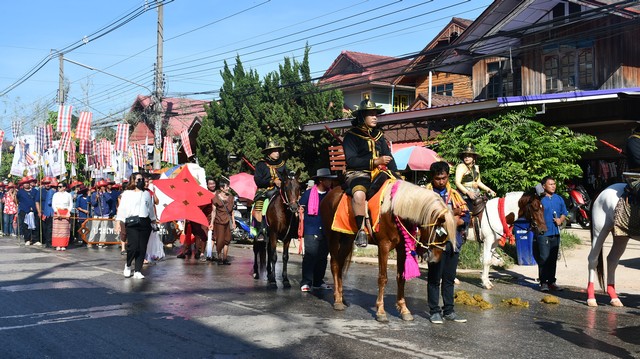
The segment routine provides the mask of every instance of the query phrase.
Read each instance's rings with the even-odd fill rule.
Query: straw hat
[[[459,153],[460,156],[468,154],[471,155],[477,156],[479,155],[475,150],[475,148],[473,144],[469,144],[464,150]]]
[[[274,141],[270,140],[262,151],[263,154],[266,154],[271,152],[272,151],[277,151],[282,152],[284,149],[284,147],[277,144]]]
[[[23,184],[36,182],[37,180],[31,176],[28,175],[24,177],[18,182],[18,185],[23,185]]]
[[[359,106],[357,106],[355,110],[351,112],[352,116],[356,117],[358,113],[365,111],[372,110],[376,110],[377,114],[381,114],[385,112],[386,111],[382,108],[377,106],[374,102],[369,99],[364,99],[366,100],[361,101]]]

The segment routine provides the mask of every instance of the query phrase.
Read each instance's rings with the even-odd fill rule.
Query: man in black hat
[[[257,191],[254,200],[254,207],[253,216],[259,227],[259,232],[256,236],[256,240],[261,241],[266,237],[266,228],[263,223],[262,215],[264,200],[272,195],[285,179],[288,173],[285,162],[281,155],[284,148],[273,141],[269,141],[265,148],[261,151],[264,155],[264,159],[260,161],[255,165],[254,181],[257,187]]]
[[[366,247],[368,243],[368,238],[364,228],[364,220],[366,213],[366,199],[375,193],[376,188],[372,188],[372,182],[380,173],[384,173],[389,177],[394,178],[397,167],[382,131],[377,128],[377,115],[383,113],[384,109],[378,108],[372,100],[364,99],[356,110],[351,113],[356,117],[352,122],[353,127],[345,134],[343,144],[346,162],[345,183],[347,187],[347,194],[352,196],[352,204],[358,231],[356,235],[355,244],[360,247]]]
[[[338,176],[332,175],[329,168],[319,168],[314,179],[314,185],[302,194],[299,204],[304,207],[304,246],[305,250],[302,263],[302,270],[301,291],[308,292],[312,289],[322,289],[327,290],[332,289],[324,281],[327,264],[327,258],[329,251],[328,244],[323,231],[322,222],[319,211],[319,204],[332,187],[332,181]]]

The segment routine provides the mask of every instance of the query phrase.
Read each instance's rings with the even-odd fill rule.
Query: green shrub
[[[465,269],[482,269],[482,258],[483,244],[480,244],[474,241],[470,241],[463,245],[461,249],[458,268]],[[496,250],[497,254],[503,259],[505,269],[514,264],[514,260],[507,252],[512,251],[507,247],[513,247],[515,252],[515,247],[507,245],[505,249],[498,247]]]

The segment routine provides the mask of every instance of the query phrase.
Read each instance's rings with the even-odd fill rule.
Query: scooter
[[[585,189],[582,185],[577,185],[571,182],[567,186],[569,198],[567,209],[568,213],[567,223],[578,223],[583,228],[588,228],[591,224],[590,216],[589,215],[591,203],[590,197]]]

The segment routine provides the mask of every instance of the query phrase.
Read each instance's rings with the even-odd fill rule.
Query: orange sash
[[[339,204],[334,216],[331,229],[337,232],[349,234],[355,234],[358,229],[356,226],[355,218],[352,207],[351,198],[343,193]],[[383,197],[386,192],[395,181],[395,179],[389,179],[384,183],[380,189],[368,202],[368,207],[374,233],[379,231],[380,211]],[[365,230],[367,230],[365,225]]]

